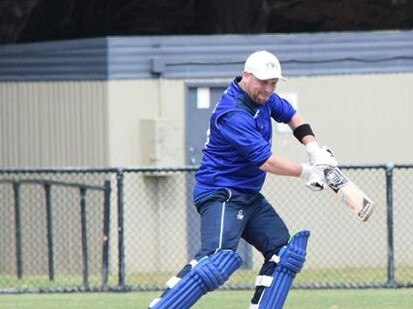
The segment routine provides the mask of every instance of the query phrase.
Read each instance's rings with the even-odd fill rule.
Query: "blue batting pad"
[[[283,306],[293,281],[297,273],[302,269],[306,256],[306,250],[308,239],[310,235],[310,231],[300,231],[292,237],[286,247],[280,251],[280,259],[274,273],[272,283],[265,290],[258,308],[263,309],[281,309]]]
[[[149,308],[156,309],[185,309],[189,308],[194,304],[205,294],[209,291],[215,290],[227,280],[233,272],[239,268],[242,262],[241,258],[235,251],[229,250],[221,250],[209,257],[204,257],[192,268],[190,272],[186,275],[172,288],[154,304]]]

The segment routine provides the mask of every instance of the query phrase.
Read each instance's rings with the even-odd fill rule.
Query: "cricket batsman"
[[[282,308],[294,278],[304,265],[310,232],[305,230],[291,236],[285,223],[275,209],[261,192],[267,173],[284,176],[301,177],[312,191],[324,189],[324,169],[337,166],[337,162],[332,153],[319,146],[311,127],[287,100],[283,99],[275,93],[278,82],[284,79],[279,61],[272,53],[265,51],[258,51],[251,54],[246,60],[241,76],[235,77],[223,94],[212,113],[201,165],[195,175],[196,181],[193,191],[194,204],[201,218],[201,246],[194,258],[174,277],[167,282],[167,287],[162,295],[151,302],[149,309],[186,309],[195,304],[203,295],[220,287],[240,266],[242,261],[236,250],[241,237],[263,254],[264,262],[255,281],[256,289],[251,301],[250,309],[277,309]],[[301,164],[282,157],[272,151],[272,121],[288,124],[299,142],[303,144],[309,156],[310,164]]]

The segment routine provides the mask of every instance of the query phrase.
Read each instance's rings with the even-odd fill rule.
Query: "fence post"
[[[124,186],[123,182],[124,178],[124,174],[123,170],[119,168],[117,170],[117,174],[118,206],[117,204],[118,210],[118,261],[119,265],[118,284],[122,289],[125,284],[125,271],[124,248]]]
[[[17,277],[18,279],[22,279],[23,275],[23,271],[22,250],[22,245],[21,224],[20,201],[20,185],[18,182],[14,182],[13,185],[14,198],[15,218],[15,229],[16,257],[16,263]]]
[[[54,252],[53,229],[52,211],[51,198],[51,184],[49,183],[45,183],[44,186],[45,193],[46,211],[47,236],[48,256],[48,263],[49,279],[50,281],[54,281],[55,274],[54,273]]]
[[[104,212],[103,233],[103,237],[102,260],[102,287],[106,287],[108,283],[109,263],[109,249],[110,227],[110,204],[111,188],[111,184],[109,180],[104,181]]]
[[[83,275],[83,284],[85,288],[88,288],[89,284],[89,279],[88,256],[87,233],[87,229],[86,206],[86,188],[84,187],[80,187],[80,195],[81,217],[81,231],[82,249],[82,253]]]
[[[386,192],[387,214],[387,225],[388,247],[388,252],[387,275],[387,287],[395,287],[395,272],[394,249],[394,228],[393,221],[394,223],[393,210],[393,178],[394,164],[389,162],[386,166]]]

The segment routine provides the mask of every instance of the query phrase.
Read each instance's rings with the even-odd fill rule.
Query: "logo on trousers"
[[[239,220],[243,220],[244,217],[243,210],[239,210],[237,215],[237,219]]]

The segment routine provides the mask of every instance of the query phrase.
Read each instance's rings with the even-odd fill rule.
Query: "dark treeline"
[[[413,29],[413,0],[348,0],[342,1],[320,0],[170,0],[0,0],[0,44],[10,43],[43,41],[116,35],[160,35],[193,34],[237,34],[339,31],[398,29]]]

